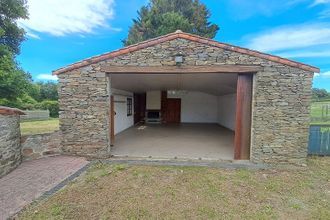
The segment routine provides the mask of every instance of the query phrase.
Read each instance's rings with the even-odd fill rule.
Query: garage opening
[[[113,102],[113,133],[115,142],[111,149],[112,155],[122,157],[142,157],[163,158],[229,160],[237,159],[237,155],[243,153],[234,147],[241,143],[237,143],[237,117],[236,112],[240,112],[237,107],[240,97],[237,92],[244,94],[245,88],[239,88],[240,74],[232,73],[195,73],[191,74],[173,73],[169,74],[145,73],[123,73],[119,74],[110,74],[109,85]],[[245,112],[248,116],[251,112]],[[250,152],[243,152],[244,155]]]

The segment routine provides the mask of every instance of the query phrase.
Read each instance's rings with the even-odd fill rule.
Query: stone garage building
[[[307,150],[312,79],[314,72],[319,72],[318,68],[264,53],[222,43],[190,34],[179,31],[173,33],[90,58],[57,70],[53,72],[59,79],[60,127],[62,138],[63,153],[94,157],[125,156],[138,157],[208,159],[221,160],[248,160],[258,163],[266,163],[301,164],[305,162]]]

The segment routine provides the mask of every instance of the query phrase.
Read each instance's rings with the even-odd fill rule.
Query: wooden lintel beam
[[[148,66],[140,67],[142,66],[137,67],[129,66],[112,66],[106,65],[101,67],[101,71],[114,74],[144,74],[148,73],[163,74],[173,74],[184,73],[188,74],[197,73],[236,73],[245,74],[243,73],[250,74],[255,73],[261,70],[263,68],[259,66],[235,65],[219,65],[187,66]]]

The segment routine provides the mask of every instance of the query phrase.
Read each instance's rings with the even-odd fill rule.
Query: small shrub
[[[59,115],[59,106],[58,101],[45,100],[40,103],[38,103],[35,107],[39,109],[47,110],[47,108],[50,112],[50,116],[53,117],[58,117]]]
[[[36,108],[34,107],[38,104],[37,101],[30,96],[26,94],[23,94],[22,96],[12,100],[4,99],[6,98],[0,99],[0,104],[1,106],[5,106],[9,107],[16,108],[24,110],[32,110]]]

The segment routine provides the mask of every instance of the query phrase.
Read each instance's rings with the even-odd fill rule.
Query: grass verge
[[[21,131],[21,135],[29,135],[38,134],[49,133],[59,130],[59,119],[57,118],[51,118],[53,119],[38,121],[30,121],[22,122],[20,123]]]
[[[17,217],[21,219],[330,219],[330,158],[309,158],[308,167],[303,169],[289,170],[274,170],[221,169],[201,167],[144,166],[110,165],[98,163],[91,167],[88,171],[66,187],[48,199],[29,207]]]
[[[324,115],[322,117],[322,111],[325,111],[325,109],[322,110],[322,107],[328,105],[330,106],[330,101],[324,101],[320,102],[313,102],[311,105],[311,116],[312,120],[311,125],[330,125],[330,112],[327,114],[329,114],[328,116],[325,116],[326,112],[323,112]],[[327,117],[328,119],[329,120],[324,119]],[[321,118],[324,117],[326,117],[325,118]]]

